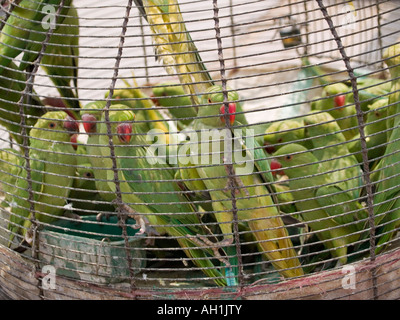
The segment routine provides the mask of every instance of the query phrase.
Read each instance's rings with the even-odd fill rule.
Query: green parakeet
[[[366,123],[364,128],[364,132],[366,137],[366,142],[368,150],[368,158],[371,162],[370,163],[370,167],[373,168],[375,163],[374,159],[381,157],[384,153],[386,146],[385,144],[387,140],[387,111],[388,99],[377,99],[373,104],[369,105],[369,110],[366,117]],[[349,152],[354,153],[357,159],[361,164],[362,160],[360,137],[359,134],[354,136],[352,141],[348,144]]]
[[[302,145],[292,143],[284,146],[277,151],[273,156],[277,158],[271,162],[271,167],[275,170],[281,170],[289,179],[289,185],[299,213],[303,219],[317,235],[321,242],[330,250],[332,255],[337,258],[341,264],[346,263],[347,259],[346,255],[349,246],[358,240],[360,236],[357,232],[358,228],[352,223],[353,219],[353,214],[347,214],[349,199],[348,194],[337,190],[334,192],[326,191],[320,188],[327,188],[331,187],[336,188],[336,184],[333,184],[329,174],[324,166],[315,155]],[[326,205],[338,204],[340,200],[345,202],[340,209],[338,206],[326,207]]]
[[[391,88],[391,82],[386,80],[376,79],[378,78],[366,77],[365,76],[357,78],[357,85],[359,90],[362,91],[367,92],[374,95],[379,96],[383,95],[390,92]],[[351,86],[351,82],[347,85]]]
[[[14,8],[7,20],[1,32],[0,39],[0,67],[0,73],[4,72],[2,68],[8,66],[10,62],[22,52],[29,54],[29,50],[37,51],[35,47],[40,46],[46,37],[47,30],[53,25],[46,6],[51,6],[57,10],[61,0],[40,0],[38,1],[24,0],[17,4]],[[55,23],[57,24],[63,21],[66,14],[71,4],[72,0],[65,1],[60,15]],[[32,58],[28,61],[32,62],[38,54],[32,53]]]
[[[182,86],[178,83],[169,82],[167,83],[162,83],[158,85],[152,89],[153,94],[152,99],[155,104],[162,107],[167,107],[169,112],[173,117],[181,122],[185,125],[190,124],[197,115],[196,109],[192,106],[192,102],[189,96],[185,95],[186,94]]]
[[[24,161],[22,155],[18,153],[15,149],[9,148],[5,148],[0,150],[0,190],[4,195],[4,200],[1,205],[7,207],[14,205],[12,203],[13,199],[13,195],[16,191],[16,181],[22,170]]]
[[[182,86],[177,83],[169,82],[167,83],[163,83],[153,88],[153,95],[152,99],[157,105],[168,108],[168,110],[174,118],[180,121],[185,125],[187,125],[191,123],[197,115],[197,111],[192,105],[191,99],[186,95],[184,90]],[[244,125],[248,123],[243,112],[242,106],[240,102],[236,101],[236,117],[237,121]],[[235,93],[237,96],[235,100],[239,100],[239,96]],[[191,119],[184,119],[189,118]]]
[[[343,135],[349,140],[358,133],[358,124],[356,116],[356,110],[354,105],[346,105],[346,94],[349,93],[351,89],[343,83],[334,83],[336,84],[331,84],[324,87],[322,94],[323,99],[315,101],[311,103],[311,110],[325,111],[330,113],[336,120],[340,127],[343,131]]]
[[[378,165],[380,171],[374,198],[374,207],[375,223],[381,227],[381,233],[376,251],[379,252],[384,248],[386,243],[391,239],[400,225],[400,191],[398,174],[400,171],[400,155],[399,151],[400,127],[400,117],[396,116],[387,120],[388,128],[394,128],[387,133],[389,137],[385,152]],[[391,93],[389,97],[388,115],[400,115],[400,82],[398,78],[400,74],[400,69],[399,65],[400,61],[400,45],[397,44],[390,47],[384,52],[383,57],[389,68],[392,80]]]
[[[170,123],[167,122],[165,118],[153,103],[152,99],[141,90],[135,78],[133,78],[133,88],[126,81],[127,89],[119,89],[115,91],[113,96],[116,100],[111,104],[124,104],[133,109],[136,115],[138,132],[144,133],[148,133],[149,130],[153,130],[163,134],[165,140],[165,144],[169,146],[170,140],[170,132],[176,132],[179,130]]]
[[[40,28],[43,30],[41,23],[45,15],[40,11],[44,1],[33,1],[25,0],[16,5],[5,23],[0,36],[0,57],[1,55],[0,64],[0,73],[3,73],[3,68],[9,65],[11,61],[23,51],[29,47],[28,39],[31,31]]]
[[[280,147],[291,142],[302,143],[298,140],[304,139],[304,122],[302,118],[299,119],[290,119],[279,121],[274,122],[269,126],[265,132],[264,139],[264,146],[266,151],[271,154],[277,151]]]
[[[126,82],[127,88],[115,89],[113,92],[112,101],[111,99],[111,104],[123,104],[130,108],[134,109],[134,110],[139,131],[144,133],[151,129],[153,123],[146,121],[150,118],[147,111],[141,102],[136,100],[138,96],[138,92],[140,89],[135,88],[131,88],[128,82]],[[106,97],[109,96],[107,92]]]
[[[150,225],[155,227],[160,234],[165,233],[176,239],[183,250],[192,262],[219,285],[226,285],[226,280],[211,260],[215,258],[212,250],[199,248],[197,240],[198,235],[210,236],[200,220],[198,213],[182,192],[174,178],[174,173],[168,165],[156,162],[155,155],[150,148],[146,147],[147,143],[143,137],[136,132],[134,113],[123,105],[112,105],[109,114],[118,169],[118,176],[120,183],[122,201],[139,213],[134,219],[147,219]],[[99,130],[101,134],[99,140],[102,145],[109,144],[107,126],[105,122],[105,113],[103,115]],[[115,191],[114,171],[108,168],[108,186]],[[110,149],[102,148],[103,156],[110,157]],[[140,217],[142,214],[146,218]]]
[[[100,138],[99,128],[103,110],[106,105],[106,101],[96,101],[86,104],[81,111],[81,117],[84,129],[88,136],[86,147],[86,153],[91,156],[88,159],[91,165],[95,177],[96,177],[95,181],[96,187],[102,199],[107,202],[111,202],[115,199],[115,195],[113,191],[109,186],[107,182],[107,173],[106,169],[112,168],[112,160],[108,157],[103,157],[103,149],[108,150],[108,143],[102,146],[99,140]]]
[[[354,199],[358,198],[360,194],[360,190],[363,186],[362,179],[362,171],[355,156],[349,154],[348,145],[345,137],[335,119],[327,112],[316,112],[304,117],[305,129],[305,135],[309,138],[314,149],[313,152],[317,159],[324,162],[324,167],[326,171],[331,171],[330,176],[333,181],[342,181],[343,189],[348,191],[352,194]]]
[[[70,141],[70,134],[78,131],[77,123],[63,111],[48,112],[39,119],[30,133],[30,148],[29,153],[34,206],[36,222],[45,223],[51,223],[64,213],[64,207],[67,203],[67,199],[72,186],[75,173],[76,159],[74,150]],[[16,183],[17,190],[13,200],[15,204],[12,207],[9,225],[10,235],[10,246],[15,236],[21,234],[29,245],[32,241],[31,220],[33,214],[30,209],[27,175],[27,171],[23,169]]]
[[[68,106],[75,107],[79,107],[79,102],[76,100],[77,96],[77,78],[79,50],[79,27],[77,13],[76,9],[72,5],[72,0],[65,1],[64,6],[61,10],[60,16],[52,22],[49,8],[56,10],[60,3],[60,0],[33,1],[25,0],[14,8],[3,29],[0,38],[0,55],[3,57],[0,59],[1,73],[3,73],[4,67],[8,66],[12,59],[17,57],[22,52],[24,52],[19,67],[21,71],[27,70],[36,59],[46,37],[46,33],[50,27],[54,27],[54,30],[40,64],[56,86],[62,97],[68,98],[65,101]],[[71,80],[72,80],[74,90],[70,87]]]
[[[41,66],[48,75],[56,87],[67,106],[74,108],[79,108],[78,93],[78,75],[79,45],[79,20],[76,8],[71,5],[63,22],[54,31],[41,62]],[[21,62],[20,69],[24,69]],[[25,56],[21,59],[24,61]]]
[[[93,169],[90,160],[92,155],[87,153],[86,144],[83,144],[78,141],[80,134],[75,134],[71,137],[71,141],[76,152],[77,162],[76,171],[73,184],[73,188],[69,195],[69,203],[71,204],[73,212],[81,215],[85,215],[103,212],[110,212],[115,210],[111,203],[107,204],[100,195],[96,187],[95,169]]]
[[[199,103],[199,95],[206,92],[207,88],[214,84],[212,79],[208,73],[205,66],[202,62],[197,49],[186,27],[185,23],[181,14],[179,5],[177,0],[134,0],[137,7],[148,23],[152,32],[155,54],[156,52],[156,58],[161,60],[168,73],[177,75],[185,91],[192,100],[192,104],[197,106]]]
[[[360,77],[362,78],[357,78],[357,82],[358,92],[360,104],[362,111],[369,111],[369,106],[377,101],[387,94],[388,94],[391,88],[391,82],[386,80],[384,81],[379,79],[368,77]],[[354,96],[352,91],[346,95],[346,102],[349,104],[354,104]],[[352,84],[348,84],[350,88]]]
[[[8,130],[15,141],[22,144],[23,138],[21,135],[21,127],[20,125],[21,119],[17,103],[21,99],[21,95],[24,89],[25,89],[26,81],[24,74],[17,69],[16,65],[11,61],[8,66],[4,68],[0,77],[0,124]],[[24,111],[26,118],[25,117],[28,133],[29,131],[29,127],[34,126],[38,118],[45,113],[42,103],[33,91],[33,94],[28,94],[22,102],[24,106]]]

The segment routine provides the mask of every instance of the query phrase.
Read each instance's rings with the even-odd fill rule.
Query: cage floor
[[[330,300],[334,299],[355,300],[383,299],[392,300],[400,298],[400,249],[393,250],[377,257],[375,261],[366,260],[347,265],[345,269],[341,268],[317,273],[312,275],[275,284],[264,284],[260,281],[239,289],[219,288],[195,288],[191,283],[191,288],[184,288],[185,284],[181,287],[177,284],[165,282],[163,286],[146,286],[146,281],[138,281],[133,288],[127,283],[100,285],[61,277],[57,277],[55,288],[43,289],[40,284],[41,279],[44,275],[36,271],[34,263],[24,259],[18,254],[0,245],[0,256],[2,257],[0,265],[0,289],[4,292],[4,296],[13,299],[134,299],[142,300],[151,299],[224,299],[229,300],[238,299],[281,300],[296,299],[319,300]]]

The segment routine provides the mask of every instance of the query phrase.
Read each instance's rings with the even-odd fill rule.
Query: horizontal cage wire
[[[399,260],[400,182],[400,80],[399,6],[397,1],[268,0],[171,0],[85,1],[61,0],[1,1],[0,30],[0,298],[31,299],[400,299]]]

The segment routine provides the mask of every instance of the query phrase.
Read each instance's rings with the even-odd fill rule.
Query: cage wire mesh
[[[13,299],[232,299],[394,299],[400,297],[398,232],[399,224],[399,83],[399,1],[268,1],[264,0],[152,1],[118,1],[25,0],[1,2],[0,93],[1,152],[0,289]]]

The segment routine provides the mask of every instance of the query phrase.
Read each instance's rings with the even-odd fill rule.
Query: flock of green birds
[[[62,107],[50,106],[33,92],[24,92],[26,83],[35,67],[46,32],[41,23],[46,15],[41,9],[46,5],[60,6],[60,0],[33,1],[23,0],[16,5],[5,23],[0,36],[0,124],[7,129],[18,148],[5,148],[0,151],[1,190],[5,196],[1,205],[11,212],[8,228],[10,236],[9,245],[17,251],[32,245],[36,227],[51,225],[69,210],[74,216],[99,213],[99,217],[121,209],[134,218],[141,233],[146,233],[153,247],[161,235],[176,240],[186,257],[219,286],[236,285],[239,272],[237,240],[244,250],[258,251],[284,278],[298,277],[313,271],[320,261],[332,260],[333,264],[340,265],[369,254],[371,224],[376,225],[376,253],[381,252],[395,235],[400,225],[400,207],[399,158],[400,114],[399,45],[393,45],[385,51],[384,57],[392,79],[386,81],[368,77],[358,78],[358,90],[363,117],[366,149],[362,147],[353,92],[348,82],[335,82],[324,86],[321,96],[312,100],[309,113],[300,117],[268,123],[248,147],[238,133],[249,127],[237,92],[228,87],[217,85],[208,72],[186,28],[176,0],[134,1],[151,28],[157,58],[169,73],[178,77],[180,82],[156,84],[148,94],[136,84],[106,93],[105,98],[81,106],[78,95],[79,19],[71,0],[65,1],[46,49],[39,62],[60,93]],[[150,130],[162,131],[170,154],[174,145],[168,119],[178,120],[176,130],[198,132],[223,129],[240,142],[240,152],[245,160],[240,163],[209,153],[217,145],[223,155],[228,147],[223,139],[215,140],[213,136],[202,137],[200,149],[194,152],[189,140],[178,141],[174,147],[188,151],[174,160],[149,162],[159,156],[145,137]],[[362,155],[365,150],[369,161],[368,170],[373,192],[373,213],[369,212],[367,204],[366,173]],[[238,174],[249,162],[252,166],[250,174]],[[194,161],[201,154],[208,165]],[[28,139],[24,139],[21,123],[25,125]],[[88,135],[85,143],[80,142],[80,134]],[[14,59],[23,52],[21,60]]]

